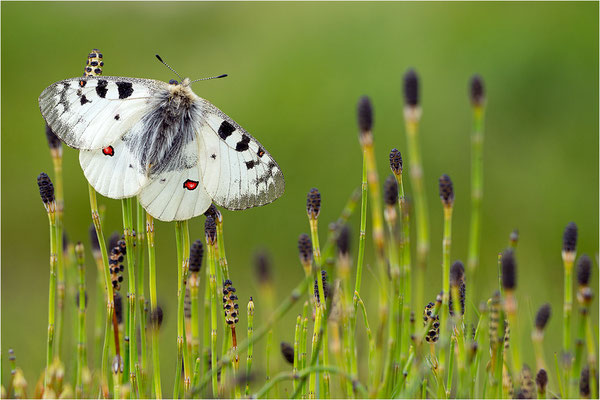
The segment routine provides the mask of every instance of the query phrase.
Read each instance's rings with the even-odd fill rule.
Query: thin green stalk
[[[79,301],[78,308],[78,333],[77,356],[76,383],[76,397],[79,398],[83,397],[83,388],[82,373],[85,366],[86,336],[86,331],[85,327],[86,319],[86,307],[87,305],[85,285],[85,263],[83,245],[79,242],[76,247],[77,260],[79,276],[78,289],[78,297]]]
[[[322,308],[317,305],[315,309],[315,316],[314,329],[312,339],[312,351],[313,357],[319,352],[318,348],[322,341],[322,323],[321,325],[322,317]],[[309,386],[308,399],[316,399],[316,387],[317,373],[316,371],[310,375],[309,382]]]
[[[249,343],[247,354],[246,371],[246,382],[245,395],[247,398],[250,394],[250,377],[252,365],[253,357],[253,331],[254,309],[254,302],[251,296],[247,308],[247,336]]]
[[[586,318],[586,345],[588,356],[588,365],[590,370],[589,374],[590,378],[591,398],[598,398],[596,375],[598,370],[597,367],[597,360],[595,347],[596,341],[592,329],[590,318]]]
[[[189,228],[189,224],[187,220],[181,222],[182,238],[182,261],[181,265],[182,275],[181,290],[182,290],[180,302],[183,311],[183,309],[186,287],[188,281],[189,269],[190,245]],[[187,394],[191,387],[191,372],[192,370],[190,357],[186,340],[185,330],[184,328],[182,337],[184,341],[183,345],[184,351],[184,370],[185,374],[184,381],[184,386]]]
[[[150,214],[146,214],[146,228],[148,249],[148,253],[150,300],[150,309],[153,316],[157,311],[156,265],[155,252],[155,242],[154,219]],[[153,372],[154,392],[157,399],[162,399],[162,394],[160,372],[159,350],[158,339],[158,326],[153,323],[152,330],[152,352]]]
[[[205,269],[205,279],[204,298],[203,335],[203,374],[209,373],[210,367],[210,344],[211,340],[210,335],[211,330],[210,327],[211,303],[210,280],[210,268],[208,265]]]
[[[451,393],[454,368],[454,364],[456,339],[453,335],[450,339],[451,343],[450,342],[449,362],[447,379],[446,384],[446,398],[449,398]]]
[[[298,315],[296,323],[294,339],[294,353],[293,368],[292,372],[294,376],[293,381],[293,390],[295,391],[298,385],[296,376],[298,372],[299,360],[300,359],[299,354],[300,340],[302,321],[302,316]],[[248,393],[245,394],[248,396]]]
[[[563,364],[565,380],[565,394],[568,398],[570,395],[570,383],[572,367],[571,364],[571,323],[573,296],[573,267],[575,255],[574,252],[563,252],[564,276],[564,290],[563,335]]]
[[[440,329],[440,357],[439,355],[440,367],[439,371],[443,381],[444,370],[446,372],[446,345],[449,335],[449,316],[450,274],[450,257],[452,234],[452,221],[453,201],[444,204],[444,224],[443,249],[443,260],[442,264],[443,278],[442,311]]]
[[[357,307],[360,291],[362,279],[362,272],[364,260],[364,256],[366,232],[367,206],[368,199],[367,190],[367,171],[366,150],[363,150],[362,188],[361,199],[361,216],[359,238],[359,247],[357,265],[355,287],[355,294],[353,298],[353,306],[350,315],[350,341],[351,347],[350,352],[351,358],[351,371],[352,381],[358,379],[358,374],[356,340],[356,321]]]
[[[483,193],[483,151],[484,129],[484,108],[483,103],[473,105],[473,123],[471,139],[471,212],[469,239],[469,247],[467,267],[468,271],[467,282],[474,282],[474,276],[479,264],[479,260],[481,229],[481,208]],[[471,284],[467,297],[467,305],[474,298],[476,286]]]
[[[131,398],[137,398],[137,381],[136,377],[135,366],[137,359],[136,332],[136,291],[135,268],[135,255],[133,237],[132,198],[122,200],[123,220],[124,233],[127,249],[127,253],[128,289],[129,310],[128,319],[128,329],[129,345],[125,348],[126,354],[129,347],[129,371],[130,393]]]
[[[210,344],[212,387],[212,395],[216,398],[218,395],[218,387],[217,372],[219,367],[217,363],[217,307],[216,288],[215,243],[207,237],[207,245],[210,276],[209,280],[210,286],[211,308],[211,325],[210,337],[211,339]]]
[[[557,381],[561,398],[565,398],[565,392],[563,386],[563,378],[561,374],[561,370],[562,370],[559,365],[557,353],[554,353],[555,364],[555,368],[557,376]]]
[[[398,200],[399,215],[402,220],[402,233],[401,237],[402,251],[402,258],[401,262],[402,268],[402,279],[403,285],[402,289],[403,299],[403,310],[402,321],[408,321],[410,318],[410,313],[412,302],[411,291],[412,287],[411,276],[411,262],[410,227],[410,215],[406,201],[403,181],[402,176],[402,170],[397,174],[395,174],[398,184],[399,192],[399,202]],[[395,359],[398,360],[401,354],[406,354],[410,345],[409,336],[409,323],[402,324],[401,344],[397,348]]]
[[[364,303],[356,291],[354,296],[358,298],[357,303],[361,309],[364,321],[369,345],[368,358],[369,382],[373,382],[376,376],[375,365],[374,366],[375,360],[376,345],[369,326],[366,308]]]
[[[63,179],[62,166],[63,162],[62,151],[52,152],[52,156],[54,171],[54,183],[56,203],[56,226],[57,248],[57,292],[58,318],[55,333],[55,339],[56,347],[54,356],[61,359],[63,339],[65,298],[65,268],[63,250],[64,212],[64,200]]]
[[[104,268],[104,283],[107,294],[106,298],[107,308],[103,350],[102,352],[101,373],[101,394],[104,399],[108,398],[109,394],[108,385],[108,377],[107,373],[109,368],[108,357],[108,352],[110,345],[110,337],[112,336],[111,327],[113,317],[114,303],[114,297],[112,284],[108,264],[108,256],[103,234],[101,222],[98,210],[96,192],[91,185],[88,185],[90,202],[91,213],[99,244]]]
[[[392,311],[389,316],[388,329],[388,343],[383,371],[384,373],[383,380],[379,389],[379,397],[385,397],[390,388],[390,382],[393,377],[393,362],[395,362],[396,348],[400,346],[402,338],[400,330],[400,314],[401,306],[399,306],[401,281],[400,283],[400,267],[397,256],[398,254],[394,237],[394,228],[396,221],[395,209],[394,206],[388,207],[385,214],[385,219],[389,237],[388,244],[389,261],[392,279],[391,282],[391,292],[393,295],[389,297],[389,307]]]
[[[46,360],[45,387],[47,391],[50,387],[51,382],[50,369],[52,361],[54,346],[55,323],[56,293],[56,282],[58,255],[59,250],[58,245],[56,219],[56,204],[54,200],[48,204],[47,209],[48,213],[50,236],[50,268],[48,321]]]
[[[144,235],[145,211],[139,202],[135,200],[137,215],[136,221],[137,225],[136,230],[136,243],[135,247],[137,252],[136,256],[137,276],[138,281],[137,285],[138,295],[138,316],[140,324],[141,367],[139,368],[141,375],[139,381],[140,391],[143,397],[145,397],[145,392],[144,390],[148,365],[146,326],[147,314],[146,316],[145,280],[144,276],[145,272],[144,254],[145,234]]]
[[[342,227],[348,220],[353,213],[360,199],[361,194],[361,190],[358,186],[352,193],[348,199],[340,215],[334,224],[336,228]],[[336,247],[335,245],[339,229],[334,229],[329,232],[322,252],[322,258],[327,265],[334,257]]]
[[[301,331],[300,350],[299,369],[304,369],[307,364],[306,360],[307,356],[307,345],[308,323],[308,319],[306,311],[308,308],[308,302],[305,302],[305,305],[302,320]],[[302,399],[306,399],[308,390],[305,385],[301,389]],[[299,387],[297,385],[296,389]]]
[[[417,283],[416,304],[424,304],[424,279],[427,262],[427,258],[429,247],[429,228],[427,199],[423,179],[423,170],[420,150],[418,138],[419,132],[419,124],[421,109],[417,106],[406,106],[404,111],[407,137],[409,162],[409,174],[414,195],[415,203],[415,216],[417,239]]]
[[[198,272],[192,272],[190,276],[189,283],[190,287],[191,309],[191,358],[194,360],[200,356],[200,331],[199,318],[200,314],[199,305],[199,294],[200,276]]]

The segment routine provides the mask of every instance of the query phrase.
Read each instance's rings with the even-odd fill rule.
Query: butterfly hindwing
[[[101,149],[80,151],[80,163],[86,178],[96,191],[106,197],[117,199],[135,196],[148,181],[145,172],[141,168],[139,163],[130,150],[124,140],[120,138],[113,143]]]
[[[185,220],[203,214],[213,201],[203,186],[199,160],[199,140],[195,138],[186,144],[183,150],[182,159],[188,160],[187,165],[181,168],[168,170],[151,176],[149,183],[143,187],[138,196],[140,202],[149,214],[162,221]]]
[[[167,83],[146,79],[142,79],[118,77],[83,77],[69,79],[54,83],[43,91],[38,100],[42,114],[54,133],[68,145],[75,148],[85,150],[101,149],[113,143],[132,127],[147,112],[152,97],[159,91],[169,87]]]
[[[271,202],[278,198],[284,192],[285,184],[281,170],[275,161],[259,142],[230,118],[206,100],[200,99],[201,124],[198,129],[197,133],[200,139],[200,150],[202,179],[206,190],[216,204],[228,209],[237,210],[263,205]]]

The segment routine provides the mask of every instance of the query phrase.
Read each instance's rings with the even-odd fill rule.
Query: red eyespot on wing
[[[183,187],[186,189],[191,190],[189,191],[196,189],[196,186],[197,188],[199,182],[188,179],[183,183]]]
[[[114,148],[111,146],[109,146],[104,148],[103,147],[102,151],[104,155],[111,156],[111,157],[114,156]]]

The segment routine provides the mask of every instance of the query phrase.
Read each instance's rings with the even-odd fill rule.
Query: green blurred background
[[[217,105],[259,139],[278,161],[286,176],[286,195],[271,205],[242,212],[224,212],[227,255],[242,310],[249,296],[255,296],[257,321],[269,313],[258,292],[252,259],[257,247],[267,248],[272,254],[278,299],[283,299],[304,275],[296,256],[296,237],[309,229],[305,211],[305,195],[312,186],[322,192],[321,237],[324,241],[327,224],[338,216],[350,193],[361,183],[361,154],[357,138],[355,107],[360,94],[370,95],[375,109],[375,139],[381,180],[388,174],[387,155],[392,146],[405,151],[401,83],[406,68],[415,67],[421,78],[423,115],[421,142],[431,221],[431,252],[426,295],[431,299],[440,289],[442,207],[437,198],[437,177],[446,172],[453,178],[456,195],[452,259],[466,259],[470,208],[470,106],[467,95],[468,81],[473,72],[484,76],[488,98],[485,146],[485,177],[481,268],[476,283],[479,293],[492,293],[496,285],[496,258],[514,228],[520,229],[518,293],[522,316],[522,329],[528,333],[535,310],[544,302],[551,302],[554,312],[547,334],[547,360],[560,346],[563,271],[560,252],[563,229],[570,220],[579,224],[579,253],[598,254],[598,2],[575,3],[257,3],[46,3],[2,2],[2,16],[2,310],[2,369],[4,385],[8,375],[7,350],[12,347],[32,387],[45,363],[49,240],[46,214],[37,192],[36,177],[42,170],[54,175],[36,97],[52,82],[81,75],[88,51],[98,47],[105,56],[105,74],[169,80],[175,76],[153,58],[157,52],[182,75],[198,78],[228,72],[229,78],[194,84],[195,92]],[[161,336],[161,358],[164,393],[171,393],[176,351],[176,266],[174,224],[157,223],[158,292],[166,314]],[[91,222],[86,185],[75,150],[64,148],[65,222],[70,239],[89,244],[88,229]],[[121,228],[120,202],[102,198],[107,207],[105,233]],[[276,325],[276,340],[292,341],[297,307]],[[362,282],[370,310],[376,305],[374,275],[367,271]],[[535,364],[527,334],[522,336],[523,360]],[[264,372],[264,348],[262,343],[255,350],[255,369]],[[87,278],[93,300],[95,265],[88,254]],[[191,222],[192,239],[202,237],[203,217]],[[75,341],[67,339],[65,353],[75,354]],[[358,215],[350,219],[357,244]],[[90,348],[89,360],[97,365],[97,352]],[[595,263],[594,290],[598,294],[597,268]],[[369,239],[367,261],[373,261]],[[593,320],[597,327],[597,301]]]

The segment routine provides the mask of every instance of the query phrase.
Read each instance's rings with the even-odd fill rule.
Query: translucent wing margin
[[[200,170],[202,174],[202,181],[207,192],[217,205],[233,210],[240,210],[267,204],[277,199],[283,194],[285,187],[283,174],[279,166],[262,145],[229,117],[206,100],[198,99],[201,123],[197,130],[197,135],[199,139],[200,163]]]
[[[148,109],[151,98],[159,91],[167,89],[169,84],[155,80],[119,77],[83,77],[68,79],[52,84],[42,92],[38,99],[41,112],[44,118],[55,134],[69,146],[83,150],[90,150],[101,149],[113,143],[132,127]]]

